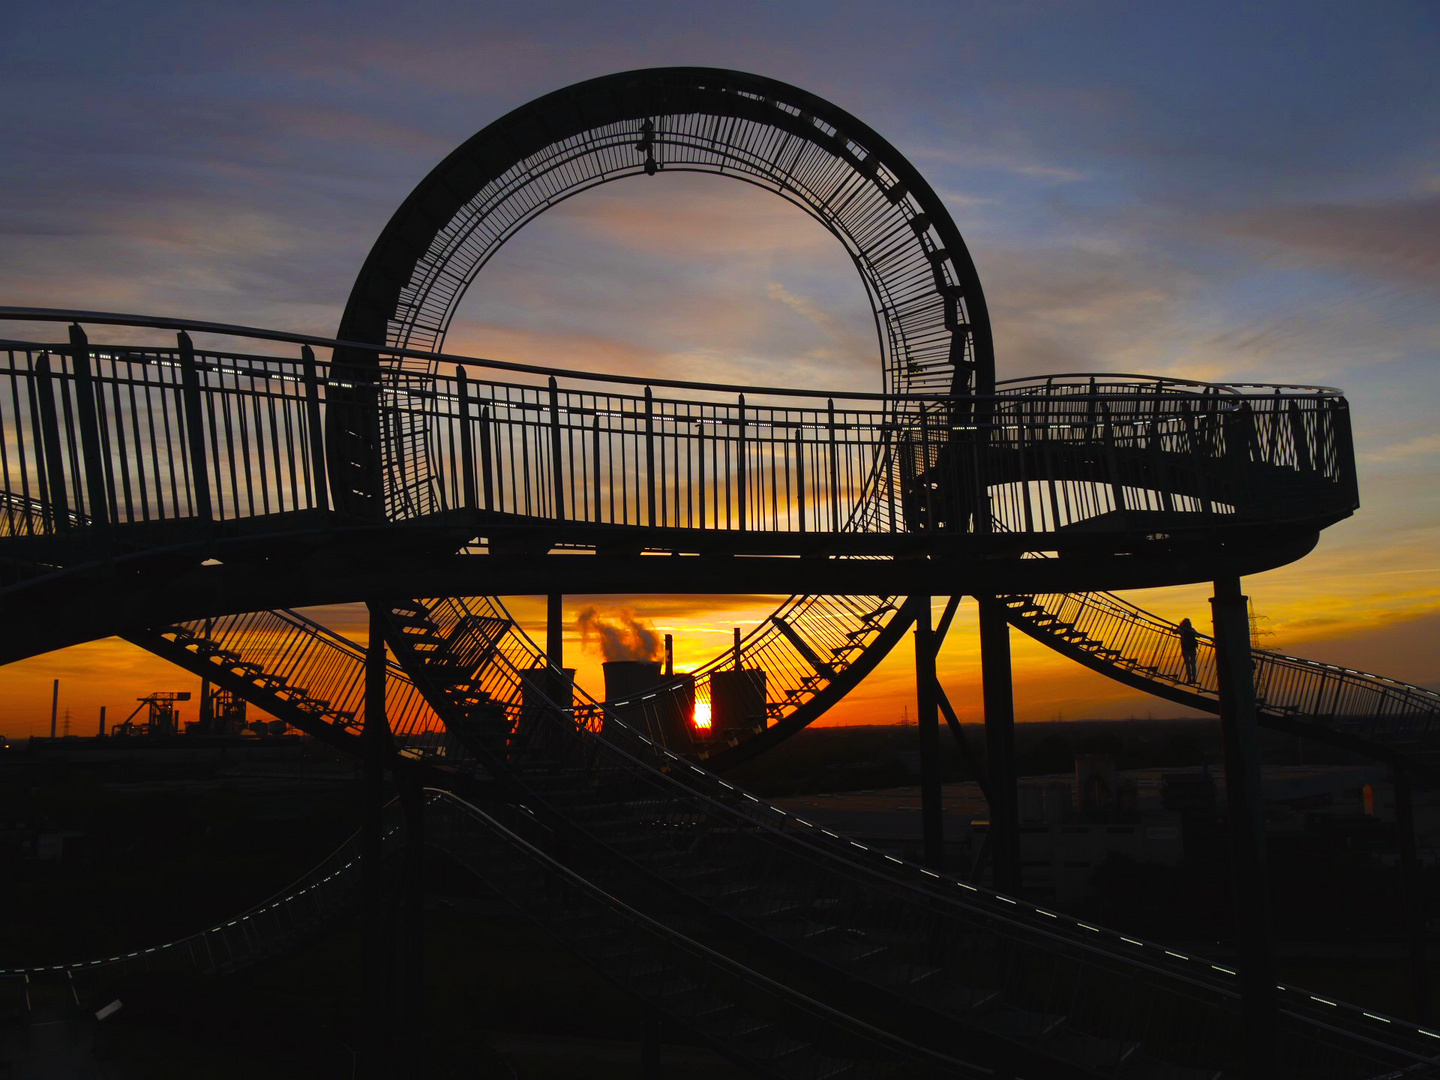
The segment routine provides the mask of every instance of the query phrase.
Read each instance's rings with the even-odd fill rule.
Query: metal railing
[[[260,705],[282,703],[300,711],[312,724],[327,724],[343,730],[361,730],[365,717],[365,648],[298,613],[285,609],[201,619],[162,628],[155,631],[194,656],[194,669],[230,675],[257,691],[251,700]],[[393,661],[387,661],[386,718],[393,732],[410,746],[443,746],[443,723],[401,667]]]
[[[292,358],[194,348],[183,330],[178,347],[92,346],[76,326],[68,344],[13,344],[0,353],[0,483],[12,507],[10,533],[65,533],[79,517],[101,527],[114,524],[189,525],[263,517],[279,522],[336,506],[326,481],[324,424],[329,397],[365,401],[378,426],[388,516],[395,519],[463,509],[500,526],[505,520],[747,534],[802,534],[1008,531],[1036,535],[1093,527],[1127,528],[1126,515],[1163,515],[1156,528],[1212,527],[1230,522],[1326,521],[1350,512],[1356,501],[1345,399],[1324,388],[1241,390],[1135,378],[1052,378],[1007,384],[986,398],[838,395],[659,381],[637,393],[620,391],[632,379],[548,371],[542,384],[498,380],[495,372],[536,368],[406,352],[397,366],[379,371],[334,367],[297,336]],[[250,334],[242,328],[208,327],[208,333]]]
[[[94,981],[108,984],[140,974],[213,974],[234,971],[282,952],[344,911],[359,886],[362,839],[358,831],[310,871],[277,893],[231,918],[187,937],[106,957],[41,965],[0,967],[0,977],[68,978],[82,986]],[[398,799],[386,806],[382,819],[381,854],[387,858],[400,847],[403,839],[403,816]]]
[[[1065,648],[1064,632],[1082,636],[1069,643],[1070,650],[1099,658],[1104,665],[1127,671],[1147,681],[1179,691],[1214,709],[1219,707],[1213,637],[1197,632],[1196,677],[1189,680],[1176,625],[1110,593],[1090,593],[1009,597],[1013,623],[1038,639]],[[1440,693],[1370,673],[1259,649],[1252,649],[1253,671],[1259,711],[1327,726],[1371,741],[1397,746],[1427,743],[1440,731]],[[1033,605],[1039,611],[1026,614],[1026,605]]]

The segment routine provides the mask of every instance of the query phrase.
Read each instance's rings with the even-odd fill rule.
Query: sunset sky
[[[438,160],[489,121],[551,89],[616,70],[676,64],[741,68],[793,83],[838,103],[890,139],[941,193],[968,243],[992,313],[999,375],[1104,371],[1341,386],[1352,403],[1363,507],[1298,564],[1247,580],[1271,647],[1440,688],[1440,302],[1440,9],[1433,4],[1014,3],[441,4],[19,3],[0,11],[0,304],[105,309],[333,334],[355,273],[393,209]],[[447,348],[494,358],[635,374],[843,389],[879,389],[875,332],[858,275],[828,232],[782,200],[722,178],[663,175],[608,186],[563,203],[528,227],[486,268],[464,302]],[[119,642],[95,642],[0,670],[0,734],[48,731],[50,680],[58,676],[75,733],[93,733],[99,704],[120,720],[144,692],[192,688],[193,678]],[[1017,709],[1022,720],[1176,713],[1175,707],[1104,681],[1015,635]],[[581,658],[574,616],[586,604],[626,603],[678,640],[679,666],[698,665],[773,609],[776,598],[611,598],[567,597],[571,658]],[[914,705],[910,646],[904,645],[831,719],[888,724]],[[978,648],[968,606],[941,657],[947,687],[962,717],[979,719]],[[1132,594],[1144,607],[1209,626],[1203,588]],[[320,612],[337,630],[364,635],[356,609]],[[512,610],[543,633],[543,603],[520,597]],[[598,658],[584,657],[580,679],[599,693]]]

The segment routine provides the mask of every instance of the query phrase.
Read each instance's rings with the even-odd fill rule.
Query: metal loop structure
[[[496,251],[526,223],[566,198],[612,180],[679,170],[735,177],[775,193],[807,212],[837,238],[859,272],[876,322],[884,391],[899,395],[925,391],[960,395],[991,390],[996,376],[988,314],[975,268],[953,219],[923,177],[890,143],[857,118],[811,93],[762,77],[718,69],[670,68],[616,74],[558,90],[495,121],[452,153],[406,199],[377,240],[352,289],[337,337],[376,344],[439,349],[461,298]],[[369,410],[369,390],[333,400],[341,421],[332,425],[332,467],[343,507],[393,518],[428,512],[436,480],[429,430],[397,409]],[[867,499],[830,499],[831,513],[863,517],[877,505],[879,473],[890,463],[876,456]],[[403,391],[411,377],[392,369],[377,390]],[[891,397],[888,408],[905,409],[905,402]],[[743,502],[735,520],[745,523]]]

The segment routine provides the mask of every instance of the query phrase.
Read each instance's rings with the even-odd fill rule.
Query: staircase
[[[1380,676],[1264,650],[1252,650],[1258,713],[1262,723],[1394,758],[1435,775],[1433,757],[1440,748],[1440,693]],[[1220,711],[1213,638],[1198,633],[1196,680],[1187,681],[1177,625],[1109,593],[1014,595],[1003,598],[1011,624],[1034,639],[1109,677],[1188,706],[1212,712]]]
[[[1211,1077],[1239,1075],[1239,998],[1234,976],[1224,969],[991,893],[874,851],[761,802],[578,695],[566,705],[504,693],[522,682],[499,637],[464,659],[448,650],[472,612],[465,601],[441,601],[406,609],[416,648],[397,647],[397,659],[453,718],[452,729],[508,786],[512,801],[493,810],[502,826],[520,835],[534,829],[552,838],[546,853],[567,870],[684,937],[703,932],[732,958],[763,956],[786,981],[843,1013],[860,1000],[888,1032],[933,1052],[1037,1076]],[[1286,1077],[1367,1077],[1420,1062],[1431,1052],[1431,1035],[1287,991],[1277,1038]],[[471,708],[488,707],[491,722],[477,725]],[[471,667],[484,651],[485,672]]]
[[[278,610],[242,614],[137,631],[127,635],[126,639],[173,662],[295,728],[345,750],[356,751],[364,719],[365,648],[291,610]],[[444,729],[438,715],[400,666],[391,661],[387,667],[386,714],[393,734],[411,753],[443,753]]]

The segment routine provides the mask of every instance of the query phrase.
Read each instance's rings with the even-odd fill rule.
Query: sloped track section
[[[1401,763],[1440,782],[1440,692],[1348,668],[1259,649],[1252,650],[1258,717],[1268,726]],[[1181,650],[1178,626],[1112,593],[1016,595],[1003,598],[1010,623],[1028,636],[1108,677],[1180,704],[1211,712],[1219,712],[1214,639],[1197,631],[1196,673],[1190,681]]]
[[[1225,969],[1003,897],[876,852],[761,802],[584,698],[547,706],[542,688],[531,682],[521,704],[502,709],[492,697],[455,711],[451,729],[494,774],[504,777],[513,797],[486,810],[519,836],[544,837],[548,855],[585,880],[688,937],[705,924],[712,939],[770,959],[801,985],[818,986],[846,1001],[861,997],[885,1015],[892,1032],[946,1054],[997,1066],[1022,1062],[1018,1076],[1238,1076],[1240,1004],[1233,976]],[[1436,1036],[1287,989],[1277,1036],[1286,1076],[1362,1078],[1427,1062]],[[454,664],[431,648],[420,669],[400,655],[421,687],[469,664]],[[468,683],[454,693],[474,696]]]
[[[231,692],[287,724],[344,750],[359,753],[359,734],[365,724],[365,648],[295,611],[279,610],[232,615],[131,632],[126,639]],[[442,721],[398,663],[387,662],[386,720],[393,734],[415,750],[439,750],[444,744]]]
[[[930,1051],[805,996],[791,986],[776,981],[638,911],[574,871],[482,810],[446,792],[430,791],[426,809],[428,843],[471,870],[519,912],[534,921],[599,972],[651,1008],[673,1018],[757,1076],[785,1080],[990,1076],[991,1071]]]
[[[0,968],[0,979],[26,986],[37,982],[66,983],[77,1002],[86,1003],[136,980],[151,977],[226,975],[287,953],[329,929],[356,909],[361,875],[362,838],[357,831],[313,869],[271,897],[221,923],[180,939],[109,956],[74,962]],[[382,816],[381,858],[388,861],[403,843],[403,814],[397,799],[386,807]]]

